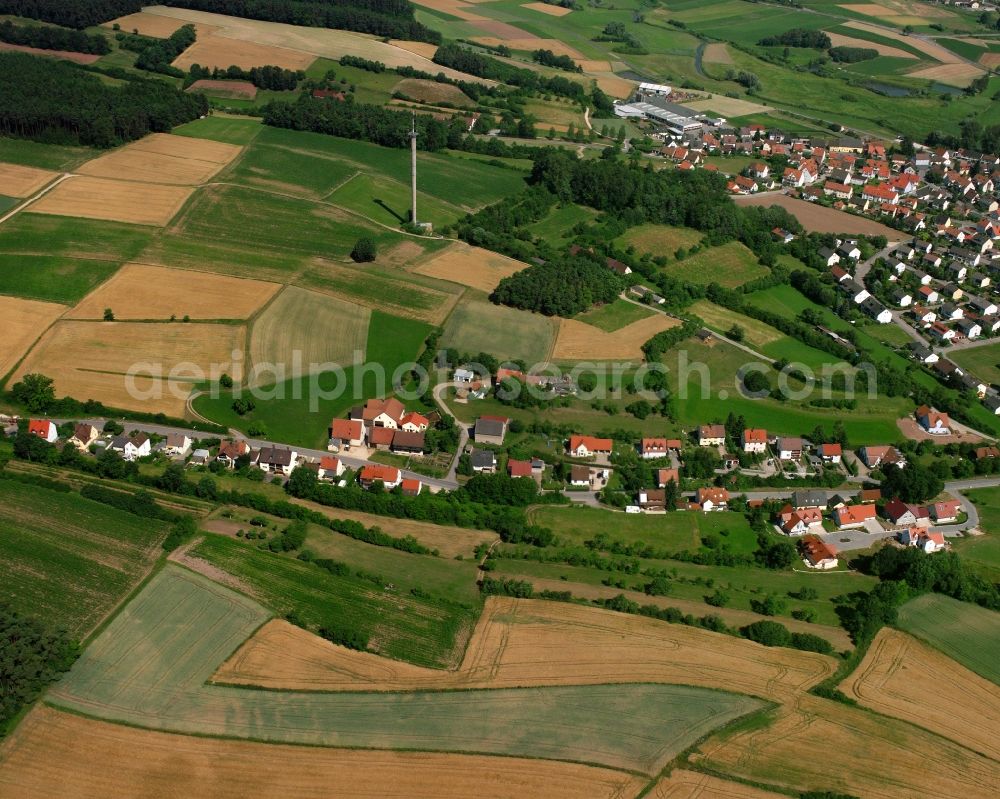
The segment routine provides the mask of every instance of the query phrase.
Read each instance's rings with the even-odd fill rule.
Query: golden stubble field
[[[5,332],[3,336],[3,345],[0,349],[0,377],[7,374],[34,343],[57,318],[66,311],[66,307],[58,304],[5,296],[0,296],[0,316],[4,321]]]
[[[239,146],[195,138],[158,133],[154,133],[123,147],[116,149],[87,162],[77,169],[78,173],[91,176],[148,183],[193,186],[206,182],[239,155],[242,150]]]
[[[64,181],[30,206],[31,212],[64,216],[68,216],[107,221],[114,221],[164,227],[188,200],[194,189],[183,186],[150,184],[85,176],[77,176]]]
[[[41,372],[53,378],[57,395],[81,399],[95,399],[113,407],[180,416],[184,415],[187,393],[195,386],[191,376],[177,378],[175,392],[170,392],[163,377],[148,377],[157,368],[164,377],[178,364],[190,364],[207,375],[212,364],[220,364],[220,372],[227,372],[239,380],[239,363],[231,365],[233,351],[244,351],[246,336],[245,326],[228,324],[61,321],[53,325],[32,349],[15,373],[15,380],[30,372]],[[139,373],[148,376],[137,377],[131,391],[124,375],[136,364],[144,365]]]
[[[105,799],[112,797],[243,799],[250,796],[266,799],[326,799],[332,795],[353,799],[443,799],[475,796],[484,799],[628,799],[638,794],[645,782],[643,778],[606,769],[568,763],[506,757],[305,747],[175,735],[92,720],[39,705],[22,721],[15,733],[0,746],[0,796],[39,799]]]
[[[1000,761],[1000,687],[970,671],[937,650],[900,631],[884,628],[876,637],[862,663],[839,687],[845,693],[876,712],[916,724]]]
[[[559,318],[559,328],[552,356],[554,360],[604,360],[642,357],[642,345],[656,334],[681,324],[678,320],[660,313],[655,314],[609,333],[577,320]]]
[[[67,318],[101,320],[105,308],[111,308],[118,320],[181,319],[186,316],[196,320],[212,319],[246,320],[271,299],[281,286],[275,283],[141,264],[126,264],[112,277],[88,295],[68,313]]]
[[[736,728],[711,736],[691,757],[691,762],[735,777],[796,790],[825,790],[873,799],[941,799],[946,796],[967,799],[994,799],[1000,779],[1000,763],[910,724],[804,693],[771,713],[768,723]],[[929,673],[923,677],[928,690],[933,690],[938,676]]]
[[[462,243],[457,243],[419,263],[412,271],[427,276],[460,284],[489,293],[493,291],[502,279],[525,269],[529,265],[506,256]]]
[[[748,641],[693,628],[571,604],[492,597],[488,601],[457,672],[441,672],[338,647],[281,620],[271,621],[241,647],[215,674],[214,681],[279,689],[338,691],[345,690],[407,690],[457,688],[500,688],[621,683],[671,683],[721,689],[781,701],[798,695],[834,672],[834,661],[826,656],[787,649],[763,647]]]
[[[703,773],[681,770],[676,770],[659,781],[648,795],[652,799],[782,799],[783,795],[763,790],[747,785],[722,779]]]
[[[156,38],[167,38],[185,24],[185,20],[143,11],[115,19],[105,24],[105,27],[111,27],[115,24],[119,25],[122,31],[131,32],[138,31],[140,34]],[[203,24],[196,24],[196,32],[199,37],[210,34],[216,27]]]
[[[58,173],[43,169],[7,163],[0,163],[0,193],[9,197],[22,198],[31,196],[58,177]]]
[[[189,70],[192,64],[199,64],[203,67],[224,69],[233,65],[246,69],[266,64],[273,65],[292,70],[304,70],[315,60],[315,56],[298,50],[247,41],[242,41],[213,33],[200,38],[172,62],[172,66],[185,70]]]

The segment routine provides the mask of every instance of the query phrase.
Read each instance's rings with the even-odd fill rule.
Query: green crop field
[[[249,144],[264,128],[258,119],[220,115],[213,115],[174,128],[171,132],[176,135],[181,135],[239,145]]]
[[[962,557],[963,561],[978,568],[986,578],[994,582],[1000,582],[1000,488],[992,487],[964,492],[966,497],[975,504],[980,517],[980,528],[986,534],[979,536],[970,536],[953,540],[952,544]]]
[[[759,263],[755,255],[740,242],[730,242],[721,246],[705,249],[681,261],[672,262],[664,268],[667,273],[695,283],[716,283],[729,288],[739,286],[747,282],[768,275],[769,269]]]
[[[136,516],[84,498],[75,493],[66,493],[0,479],[0,599],[11,604],[18,610],[64,628],[76,639],[83,638],[136,585],[160,554],[159,544],[166,532],[166,525]]]
[[[22,200],[16,198],[0,195],[0,213],[3,213],[18,204]]]
[[[85,161],[97,156],[100,152],[84,147],[75,147],[46,144],[20,139],[0,137],[0,161],[58,171],[69,171]]]
[[[681,512],[660,515],[628,514],[607,510],[581,507],[565,508],[542,508],[531,510],[532,521],[541,526],[549,528],[562,540],[569,544],[580,545],[600,534],[606,534],[610,539],[630,544],[641,542],[662,549],[680,552],[697,550],[704,536],[727,531],[727,540],[734,551],[753,551],[755,538],[743,514],[724,512],[706,514]]]
[[[292,377],[311,372],[310,364],[336,363],[345,366],[363,360],[371,312],[367,308],[319,293],[290,286],[284,289],[252,323],[250,339],[250,358],[253,365],[267,364],[284,365],[288,376]],[[301,359],[301,368],[291,368],[296,351]]]
[[[611,303],[596,307],[577,315],[575,319],[605,331],[612,332],[633,323],[652,316],[655,312],[644,306],[621,299],[618,299]]]
[[[138,726],[201,735],[217,735],[266,741],[387,749],[412,749],[418,740],[421,749],[525,756],[593,763],[652,775],[681,751],[714,729],[764,706],[758,699],[686,686],[642,685],[393,693],[294,693],[206,685],[218,665],[269,616],[265,610],[250,599],[172,566],[159,574],[108,626],[49,697],[59,707]],[[145,653],[141,658],[122,656],[139,648]],[[497,729],[518,731],[517,735],[496,735]]]
[[[268,388],[269,398],[255,398],[256,408],[241,418],[232,408],[233,396],[226,391],[214,398],[207,394],[199,396],[194,401],[195,409],[203,416],[226,426],[244,430],[252,423],[263,425],[272,440],[314,448],[325,448],[330,419],[342,415],[353,405],[375,396],[384,396],[392,392],[391,380],[394,370],[402,364],[416,358],[431,328],[426,323],[395,317],[380,311],[372,311],[365,350],[367,363],[380,364],[385,369],[381,377],[374,371],[357,368],[346,369],[342,380],[334,371],[307,378],[290,379]]]
[[[1000,382],[1000,344],[987,344],[987,345],[955,351],[948,356],[956,363],[985,382],[996,385]]]
[[[654,256],[662,255],[672,258],[677,249],[682,248],[687,249],[699,243],[704,235],[699,231],[689,228],[652,224],[645,224],[631,228],[616,241],[621,244],[633,246],[639,253],[648,253]]]
[[[903,630],[925,641],[976,673],[1000,685],[1000,613],[938,594],[925,594],[910,601],[900,608],[898,626]]]
[[[530,363],[545,361],[550,355],[555,333],[553,320],[541,315],[493,304],[469,291],[454,309],[445,326],[440,345],[472,354],[486,352],[500,358],[521,358]]]
[[[326,201],[388,226],[397,226],[408,221],[411,199],[410,186],[402,181],[384,177],[357,173],[352,177],[348,178],[327,197]],[[458,207],[435,197],[420,197],[418,192],[418,220],[431,222],[437,228],[452,224],[466,213]]]
[[[268,143],[268,134],[271,128],[262,128],[262,133],[254,143],[232,167],[226,178],[231,181],[283,193],[289,193],[313,199],[324,198],[339,185],[358,172],[356,166],[339,159],[296,148]]]
[[[57,256],[30,256],[0,253],[0,293],[26,298],[71,304],[81,299],[95,287],[117,271],[119,264],[112,261],[61,258]]]

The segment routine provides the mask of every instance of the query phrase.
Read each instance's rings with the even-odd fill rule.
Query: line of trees
[[[118,86],[108,85],[78,65],[19,53],[0,53],[0,135],[60,144],[83,145],[106,148],[137,139],[151,132],[164,132],[207,113],[209,104],[202,95],[188,95],[160,80],[135,79]]]
[[[533,60],[541,65],[573,72],[583,72],[582,67],[575,62],[572,58],[566,55],[558,55],[548,49],[540,49],[533,51],[532,56]]]
[[[442,40],[441,34],[414,20],[414,6],[407,0],[164,0],[164,5],[193,9],[240,17],[314,27],[334,28],[362,32],[384,37],[421,41],[439,44]]]
[[[876,58],[879,54],[878,50],[871,48],[863,48],[843,46],[829,48],[829,54],[832,60],[839,63],[855,63]]]
[[[288,91],[296,89],[300,81],[305,80],[305,72],[301,70],[291,70],[272,65],[253,67],[248,70],[235,65],[230,66],[225,69],[217,68],[211,69],[192,63],[184,84],[185,88],[201,79],[226,80],[241,80],[248,81],[260,89],[279,91]]]
[[[763,38],[757,43],[761,46],[781,46],[818,49],[823,50],[829,49],[833,45],[830,38],[823,30],[812,30],[801,28],[794,28],[778,35]]]
[[[529,90],[535,90],[560,95],[583,101],[587,95],[582,84],[560,76],[545,76],[531,70],[514,66],[463,47],[455,43],[448,43],[439,47],[433,58],[435,63],[480,77],[498,81]]]
[[[119,17],[141,11],[144,4],[142,0],[0,0],[0,13],[35,19],[77,29],[81,29],[100,24]]]
[[[97,55],[102,55],[110,52],[110,46],[106,37],[100,34],[90,34],[77,30],[51,26],[25,25],[16,25],[9,20],[0,23],[0,41],[18,45],[50,50],[69,51]]]

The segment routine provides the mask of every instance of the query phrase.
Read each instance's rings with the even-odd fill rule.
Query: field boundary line
[[[363,173],[360,169],[356,171],[338,183],[328,192],[320,198],[320,201],[324,202],[337,191]]]

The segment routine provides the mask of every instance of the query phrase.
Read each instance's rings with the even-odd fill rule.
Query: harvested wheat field
[[[79,176],[64,181],[31,205],[31,212],[165,227],[193,193],[194,188],[162,184],[156,185],[87,176]]]
[[[653,799],[782,799],[783,795],[774,793],[743,784],[696,772],[679,770],[661,779],[647,796]]]
[[[43,169],[6,163],[0,163],[0,193],[9,197],[22,198],[31,196],[60,175],[58,173]]]
[[[938,651],[904,633],[884,627],[877,636],[862,663],[840,686],[840,690],[876,712],[911,722],[1000,761],[1000,687],[970,671]],[[933,675],[933,686],[927,684],[929,675]]]
[[[405,78],[393,87],[394,92],[398,91],[420,102],[429,103],[447,102],[460,107],[473,105],[472,100],[460,89],[456,86],[423,79]]]
[[[197,320],[245,320],[260,308],[281,288],[279,284],[206,273],[140,264],[126,264],[111,278],[82,300],[67,316],[74,319],[102,319],[104,309],[111,308],[118,320],[182,319],[185,315]]]
[[[525,269],[528,265],[520,261],[490,251],[460,243],[456,243],[428,260],[424,261],[412,270],[423,275],[471,287],[488,293],[493,291],[502,279]]]
[[[432,59],[438,49],[438,45],[426,42],[422,42],[405,40],[390,40],[388,44],[414,54],[422,56],[428,59]]]
[[[4,321],[3,347],[0,347],[0,378],[7,374],[45,331],[67,308],[58,304],[5,296],[0,296],[0,316]]]
[[[734,62],[727,48],[725,43],[719,42],[707,44],[702,57],[704,62],[708,63],[733,64]]]
[[[979,62],[985,67],[992,69],[1000,68],[1000,53],[990,52],[992,53],[985,53],[980,56]]]
[[[956,63],[963,63],[959,56],[941,45],[931,40],[916,36],[905,36],[900,33],[889,30],[882,26],[854,20],[844,23],[844,26],[876,34],[884,38],[899,41],[927,55],[943,64]],[[923,8],[930,8],[930,6],[921,4]],[[870,48],[875,46],[871,44],[865,45]]]
[[[950,85],[962,87],[968,85],[971,81],[984,73],[983,69],[974,65],[965,63],[952,63],[920,69],[907,73],[907,76],[933,80]]]
[[[242,149],[238,146],[209,140],[155,133],[83,164],[77,171],[83,174],[97,177],[116,178],[123,177],[127,180],[160,184],[195,185],[206,182],[222,168],[238,156]]]
[[[916,56],[905,50],[888,45],[848,36],[834,32],[826,31],[834,47],[842,46],[876,50],[882,56],[894,57],[908,59],[916,59]]]
[[[968,799],[994,799],[1000,779],[1000,764],[914,726],[839,703],[804,694],[773,712],[771,723],[715,735],[699,746],[690,761],[722,773],[798,791],[820,789],[874,799],[940,799],[947,796]],[[924,675],[927,682],[935,680],[934,675]]]
[[[472,80],[489,85],[495,85],[495,81],[477,78],[461,72],[434,64],[430,57],[401,46],[395,46],[369,35],[341,30],[301,26],[235,17],[183,8],[156,6],[151,9],[156,15],[186,22],[193,22],[200,31],[202,26],[214,28],[212,39],[223,43],[230,40],[297,52],[300,59],[303,54],[334,59],[349,55],[380,61],[390,67],[409,66],[435,75],[440,72],[457,79]],[[257,66],[275,61],[262,61],[252,65]],[[188,52],[198,47],[197,43]]]
[[[531,2],[522,4],[522,7],[546,14],[552,16],[560,17],[571,13],[573,9],[560,6],[556,6],[541,2]]]
[[[833,208],[823,207],[785,194],[762,196],[744,196],[733,198],[737,205],[778,205],[794,215],[808,232],[831,233],[842,233],[864,235],[884,235],[889,242],[902,240],[903,234],[869,218],[853,215]]]
[[[406,519],[395,519],[389,520],[385,517],[347,509],[333,508],[297,498],[289,497],[287,501],[305,506],[335,519],[349,519],[358,521],[368,527],[390,528],[392,534],[396,536],[411,536],[427,547],[438,550],[441,557],[450,558],[460,555],[466,558],[472,557],[477,546],[481,544],[491,544],[499,539],[494,532],[454,527]]]
[[[731,117],[762,113],[772,110],[770,106],[765,105],[740,98],[731,98],[716,94],[710,99],[700,100],[684,103],[685,106],[699,112],[712,112]]]
[[[274,368],[282,368],[287,378],[329,370],[332,363],[345,367],[364,361],[371,312],[368,308],[324,294],[288,285],[252,324],[249,352],[253,368],[262,370],[260,374],[264,383],[274,382]]]
[[[498,31],[495,36],[476,37],[473,41],[493,47],[504,45],[512,50],[531,51],[539,49],[547,49],[558,55],[565,55],[575,59],[584,57],[578,50],[557,39],[535,37],[527,35],[524,31],[513,29],[510,36]],[[489,26],[485,23],[477,23],[477,27],[485,29]],[[503,25],[506,23],[488,23],[494,26]]]
[[[645,779],[606,769],[573,764],[517,758],[407,752],[369,751],[280,745],[186,736],[138,729],[84,718],[38,705],[0,748],[0,796],[29,796],[35,799],[98,799],[142,796],[151,799],[210,796],[214,799],[242,799],[249,795],[266,799],[327,799],[334,785],[338,796],[354,799],[383,799],[387,797],[434,799],[450,796],[473,796],[488,799],[626,799],[640,792]]]
[[[670,683],[721,689],[773,699],[784,699],[798,695],[834,672],[835,662],[826,656],[781,648],[766,648],[742,639],[580,605],[491,597],[468,645],[463,661],[456,673],[429,669],[339,647],[283,621],[270,621],[252,637],[214,674],[213,681],[297,690],[351,691],[462,688],[501,688],[619,683]]]
[[[471,21],[478,21],[487,19],[480,14],[477,14],[470,10],[471,6],[467,3],[456,0],[414,0],[414,4],[420,6],[444,13],[462,20]]]
[[[140,34],[157,38],[167,38],[185,24],[185,20],[144,11],[124,16],[106,23],[104,27],[112,27],[117,23],[123,31],[132,32],[137,30]],[[210,34],[215,28],[209,25],[195,24],[198,37]]]
[[[219,364],[219,373],[227,372],[239,380],[239,368],[231,363],[233,350],[243,350],[245,343],[245,327],[236,325],[210,324],[59,321],[51,327],[31,351],[16,373],[17,378],[32,372],[40,372],[54,378],[57,395],[99,400],[112,407],[167,413],[174,416],[183,416],[186,398],[193,386],[193,378],[187,370],[175,383],[172,391],[165,378],[180,364],[200,369],[208,376],[211,364]],[[132,390],[127,383],[125,374],[134,366],[141,376],[134,378]]]
[[[233,65],[246,69],[265,64],[273,65],[292,70],[304,70],[316,59],[313,55],[296,50],[234,39],[216,34],[211,34],[201,37],[172,62],[172,66],[186,70],[196,63],[206,68],[224,68]]]
[[[560,319],[558,333],[552,356],[554,360],[604,360],[620,358],[643,358],[642,345],[656,334],[680,324],[679,320],[657,313],[612,332],[607,332],[582,322],[570,319]]]
[[[245,99],[252,100],[256,98],[257,92],[257,87],[247,81],[200,79],[188,86],[187,92],[204,92],[216,96],[234,99]]]
[[[101,56],[93,54],[89,54],[73,51],[63,51],[39,48],[5,42],[0,42],[0,51],[28,53],[32,55],[70,61],[78,64],[82,64],[86,65],[91,64],[98,60]]]
[[[587,59],[578,59],[577,63],[585,72],[602,73],[611,73],[612,69],[610,62],[605,60]]]

